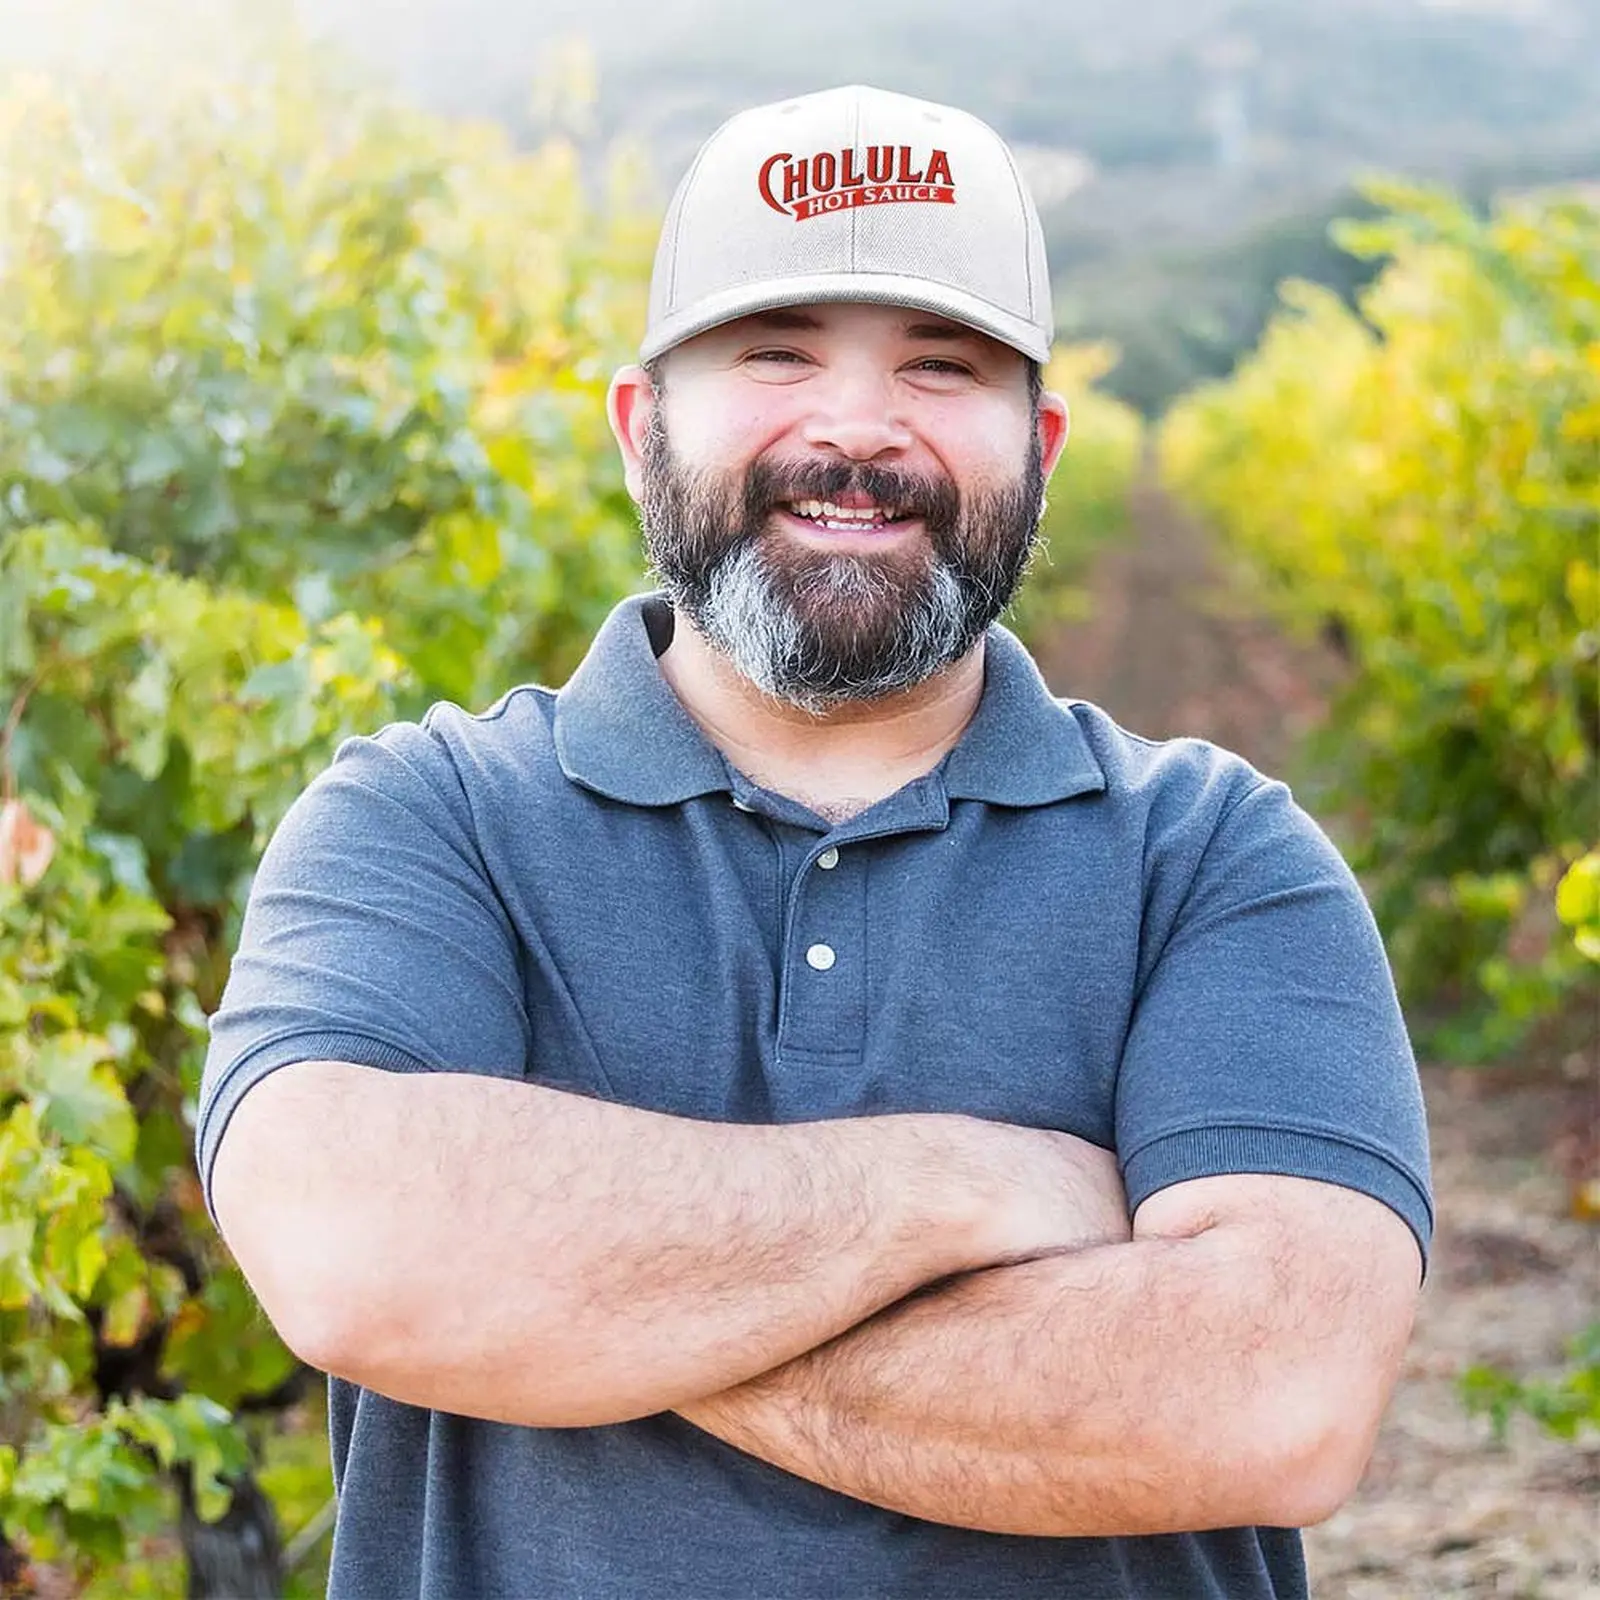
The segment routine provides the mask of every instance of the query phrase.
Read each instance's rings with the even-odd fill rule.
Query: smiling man
[[[661,590],[620,604],[566,688],[516,687],[480,716],[449,706],[346,744],[286,817],[260,867],[206,1067],[197,1143],[212,1208],[268,1313],[294,1349],[327,1371],[339,1505],[330,1593],[339,1597],[807,1600],[846,1597],[1279,1600],[1307,1593],[1297,1527],[1331,1513],[1358,1481],[1403,1353],[1432,1220],[1418,1082],[1375,927],[1347,867],[1283,786],[1203,741],[1146,742],[1082,701],[1056,701],[999,617],[1025,568],[1069,419],[1039,378],[1052,339],[1042,233],[1008,150],[964,112],[853,87],[743,113],[712,136],[681,185],[663,228],[641,361],[616,375],[610,413]]]
[[[1038,528],[1047,454],[1052,465],[1066,435],[1065,409],[1057,396],[1041,397],[1018,354],[971,329],[895,308],[845,304],[753,314],[699,336],[675,357],[674,437],[667,437],[663,358],[650,379],[628,372],[615,385],[615,411],[640,500],[648,549],[676,610],[738,675],[775,702],[823,715],[842,702],[871,701],[920,685],[969,656],[1022,575]]]
[[[983,635],[1022,578],[1037,534],[1046,475],[1066,442],[1067,412],[1059,397],[1041,393],[1037,365],[970,326],[893,306],[821,303],[807,308],[760,311],[711,328],[644,369],[626,369],[613,385],[612,410],[652,561],[683,629],[661,656],[661,671],[711,739],[755,781],[837,822],[928,772],[966,726],[983,691]]]

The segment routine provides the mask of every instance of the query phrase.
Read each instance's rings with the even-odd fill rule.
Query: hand
[[[1126,1197],[1115,1153],[1074,1135],[960,1117],[961,1160],[966,1173],[980,1182],[985,1201],[980,1217],[979,1239],[994,1266],[1132,1239]]]

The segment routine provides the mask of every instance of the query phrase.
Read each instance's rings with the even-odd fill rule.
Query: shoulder
[[[501,819],[523,812],[552,787],[549,774],[559,774],[550,733],[552,693],[526,685],[510,691],[483,712],[474,714],[446,701],[434,704],[419,719],[391,722],[370,733],[344,738],[329,763],[304,787],[274,827],[261,865],[264,873],[307,850],[322,858],[370,859],[373,854],[410,845],[431,854],[442,844],[465,858],[476,859],[485,836]]]
[[[1333,891],[1333,899],[1364,916],[1365,900],[1342,854],[1319,821],[1298,803],[1288,784],[1259,770],[1241,755],[1200,737],[1153,740],[1124,729],[1101,708],[1080,700],[1060,702],[1064,714],[1074,718],[1105,774],[1105,799],[1122,841],[1141,856],[1145,911],[1159,939],[1182,917],[1192,916],[1210,896],[1237,897],[1314,888]]]
[[[488,708],[475,714],[451,702],[435,702],[418,720],[392,722],[370,734],[348,738],[340,744],[328,769],[317,782],[367,784],[391,793],[427,794],[454,808],[463,805],[471,809],[517,792],[525,797],[529,784],[556,767],[551,731],[555,693],[537,685],[523,685],[509,690]]]
[[[1288,797],[1287,786],[1262,772],[1239,754],[1206,739],[1190,736],[1154,740],[1125,728],[1100,707],[1082,699],[1057,698],[1061,713],[1074,721],[1104,775],[1107,802],[1146,821],[1155,831],[1174,831],[1187,835],[1208,836],[1236,806],[1258,791],[1271,790]]]

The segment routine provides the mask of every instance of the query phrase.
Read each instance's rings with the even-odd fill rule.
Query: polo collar
[[[554,738],[557,757],[568,779],[611,799],[643,806],[671,806],[705,794],[735,792],[728,764],[687,714],[659,669],[645,621],[647,607],[666,604],[658,593],[624,599],[607,617],[576,673],[556,697]],[[996,624],[987,634],[985,685],[977,713],[941,767],[948,799],[972,799],[1005,806],[1031,807],[1106,788],[1105,776],[1073,714],[1053,698],[1028,653],[1011,632]]]
[[[556,698],[554,738],[558,761],[568,779],[609,798],[641,806],[671,806],[704,794],[732,791],[727,763],[686,712],[660,670],[644,618],[647,606],[666,603],[659,594],[632,596],[613,608],[578,669]]]
[[[1039,806],[1107,789],[1105,774],[1072,710],[1053,696],[1029,653],[1012,632],[997,624],[989,628],[985,644],[985,684],[977,712],[944,763],[944,783],[949,799],[970,799],[1011,807]]]

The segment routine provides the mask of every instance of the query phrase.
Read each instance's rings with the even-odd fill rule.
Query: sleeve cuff
[[[413,1054],[395,1045],[360,1034],[324,1030],[293,1033],[265,1041],[232,1063],[214,1093],[207,1098],[196,1125],[196,1158],[207,1211],[214,1226],[218,1224],[212,1201],[212,1173],[217,1150],[232,1114],[248,1090],[280,1067],[304,1061],[334,1060],[391,1071],[420,1072],[434,1070]]]
[[[1152,1194],[1171,1185],[1196,1178],[1244,1173],[1274,1174],[1328,1182],[1369,1195],[1397,1213],[1415,1235],[1426,1270],[1433,1228],[1433,1209],[1426,1186],[1386,1155],[1324,1134],[1249,1126],[1206,1126],[1169,1134],[1148,1142],[1125,1160],[1124,1180],[1130,1212]]]

